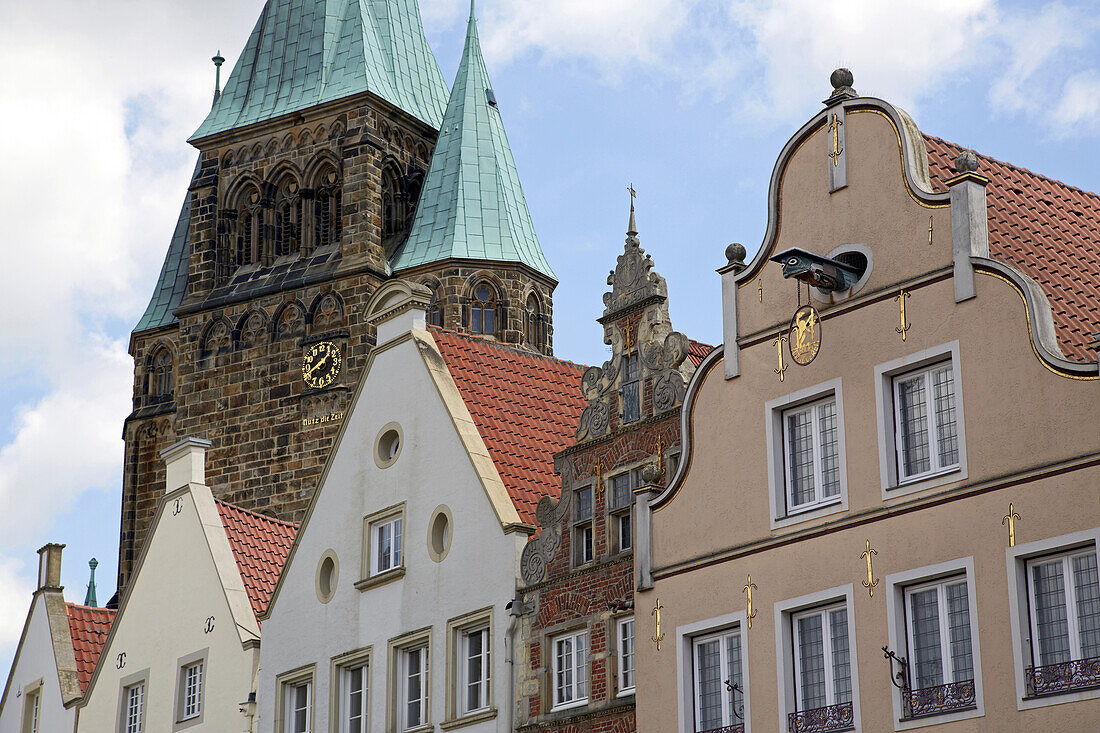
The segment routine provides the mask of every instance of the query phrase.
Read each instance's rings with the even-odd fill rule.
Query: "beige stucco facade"
[[[845,144],[833,147],[830,106],[798,132],[780,156],[772,182],[768,235],[752,263],[731,262],[722,272],[726,347],[701,365],[685,403],[685,459],[671,486],[652,502],[652,558],[638,558],[653,582],[637,591],[638,645],[638,731],[696,731],[692,638],[725,628],[741,635],[743,718],[729,721],[752,731],[786,730],[796,706],[792,614],[829,605],[846,610],[851,669],[852,725],[806,729],[886,731],[933,725],[950,731],[1092,730],[1100,720],[1100,692],[1094,688],[1036,697],[1025,690],[1024,667],[1031,667],[1026,559],[1062,551],[1095,549],[1100,533],[1100,390],[1096,364],[1068,366],[1044,343],[1050,308],[1023,274],[991,259],[979,245],[985,223],[982,184],[975,176],[955,183],[980,200],[982,217],[964,224],[952,216],[958,193],[931,193],[923,142],[907,117],[883,102],[853,97],[844,101]],[[901,695],[882,647],[907,656],[905,589],[947,578],[966,579],[971,625],[975,691],[971,703],[925,717],[903,720]],[[893,376],[949,362],[953,379],[959,451],[957,464],[930,478],[907,483],[897,478]],[[870,254],[870,276],[845,299],[813,299],[820,314],[821,352],[807,367],[794,364],[784,343],[782,382],[776,343],[798,305],[797,287],[769,257],[794,247],[824,256],[850,243]],[[840,498],[800,514],[787,509],[783,410],[835,398],[839,452]],[[843,147],[846,184],[831,191],[829,167],[836,147]],[[657,651],[654,607],[660,599],[663,641]],[[1002,519],[1013,511],[1014,548]],[[747,586],[751,584],[753,618],[749,629]]]

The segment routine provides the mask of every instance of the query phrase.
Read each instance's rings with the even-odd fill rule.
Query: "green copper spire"
[[[95,579],[95,570],[98,565],[98,561],[93,557],[89,562],[89,566],[91,571],[90,578],[84,603],[85,606],[94,607],[98,606],[97,601]]]
[[[440,124],[447,99],[447,87],[425,37],[416,0],[268,0],[241,56],[207,119],[192,136],[193,140],[366,91],[371,92],[435,128]]]
[[[472,4],[465,47],[408,240],[391,257],[391,266],[395,271],[450,258],[481,259],[522,263],[549,277],[555,278],[537,238],[483,59]]]

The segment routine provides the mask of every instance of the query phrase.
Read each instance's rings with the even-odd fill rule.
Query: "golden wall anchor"
[[[901,335],[903,342],[906,340],[906,332],[910,329],[910,325],[907,321],[905,300],[911,296],[909,292],[902,288],[894,299],[896,301],[900,301],[900,315],[901,323],[900,327],[896,327],[895,331]]]
[[[656,649],[659,653],[664,635],[661,629],[661,612],[663,607],[658,597],[654,609],[650,612],[655,618],[655,635],[651,639],[656,645]]]
[[[762,294],[763,290],[762,283],[762,278],[758,278],[758,294],[759,302],[762,303]]]
[[[788,367],[784,362],[783,351],[783,343],[789,339],[781,333],[779,334],[774,342],[777,348],[779,367],[773,370],[779,377],[780,381],[783,382],[785,373]]]
[[[1002,518],[1002,527],[1006,524],[1008,525],[1009,533],[1009,546],[1014,547],[1016,543],[1015,540],[1015,521],[1020,520],[1021,517],[1014,509],[1013,503],[1010,502],[1009,513]]]
[[[663,440],[663,436],[659,435],[656,442],[657,468],[657,472],[658,476],[663,476],[664,472],[664,467],[663,452],[665,445]]]
[[[867,578],[862,584],[869,592],[869,596],[873,598],[873,589],[878,585],[878,581],[873,578],[872,556],[877,555],[877,551],[871,548],[871,544],[868,539],[866,542],[866,550],[860,554],[860,558],[866,560]]]
[[[747,578],[747,583],[743,588],[743,592],[747,594],[747,628],[751,630],[752,620],[756,617],[757,613],[753,606],[753,590],[757,589],[757,585],[751,581],[751,574]]]
[[[933,217],[931,216],[929,217],[928,236],[928,243],[931,247],[933,243]]]
[[[840,121],[837,114],[833,114],[829,127],[832,143],[832,149],[829,153],[829,156],[832,160],[834,167],[838,166],[839,159],[843,151],[839,144],[839,129],[844,123]]]
[[[604,467],[601,457],[595,465],[596,477],[596,483],[594,488],[594,492],[596,503],[599,504],[603,499],[604,490],[602,474]]]

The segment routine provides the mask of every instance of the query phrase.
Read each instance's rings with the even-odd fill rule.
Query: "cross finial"
[[[635,218],[635,209],[634,202],[637,194],[631,183],[628,187],[628,191],[630,195],[630,214],[627,235],[630,237],[636,237],[638,233]]]

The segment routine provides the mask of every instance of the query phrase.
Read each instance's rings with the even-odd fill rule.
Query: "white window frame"
[[[610,544],[616,554],[629,552],[634,549],[636,530],[634,525],[633,506],[634,491],[643,485],[641,477],[641,467],[636,466],[611,476],[607,481],[606,493],[608,498],[606,503],[609,520],[607,524],[611,533]],[[614,482],[618,479],[626,477],[628,489],[628,498],[626,503],[622,505],[615,505]],[[629,523],[630,533],[629,543],[624,547],[622,542],[623,534],[623,519]]]
[[[430,646],[426,643],[404,646],[398,651],[397,666],[397,707],[396,714],[399,731],[415,730],[428,726],[430,719]],[[408,719],[408,705],[414,701],[408,697],[408,682],[414,673],[420,677],[420,697],[415,701],[420,703],[421,718],[414,723]],[[419,667],[414,671],[410,664],[410,658],[413,652],[419,652]]]
[[[204,661],[200,660],[194,663],[187,665],[181,670],[183,679],[182,689],[183,695],[183,711],[180,720],[188,720],[198,717],[202,711],[202,697],[204,677]]]
[[[476,627],[460,630],[458,634],[458,652],[456,700],[459,716],[465,716],[489,710],[491,706],[491,650],[492,646],[491,629],[488,625],[480,625]],[[481,686],[479,705],[472,708],[467,707],[467,688],[471,681],[468,677],[469,648],[471,634],[482,634],[482,649],[480,653],[482,674],[479,682]]]
[[[571,509],[572,526],[571,543],[572,566],[577,567],[596,561],[596,524],[595,520],[596,510],[596,491],[594,485],[583,485],[573,489],[573,505]],[[590,492],[591,500],[591,510],[589,516],[585,518],[579,518],[576,513],[579,508],[579,495],[585,491]],[[578,555],[579,540],[584,545],[586,552],[582,555]]]
[[[496,674],[494,659],[496,653],[494,633],[494,608],[490,606],[448,620],[446,640],[446,672],[445,719],[440,727],[447,729],[457,726],[494,718],[498,711],[494,708]],[[473,708],[467,707],[468,659],[469,634],[484,631],[485,639],[482,650],[482,675],[481,704]]]
[[[779,414],[783,425],[783,450],[785,489],[785,511],[788,516],[814,510],[821,507],[840,502],[840,493],[827,497],[823,495],[823,462],[821,452],[820,408],[830,404],[836,409],[835,397],[831,395],[813,402],[784,410]],[[795,414],[810,413],[812,463],[813,467],[814,498],[798,506],[794,505],[790,436],[787,426],[788,417]]]
[[[124,687],[124,697],[123,716],[120,722],[121,733],[143,733],[144,729],[145,711],[146,681],[142,680]],[[136,722],[133,717],[135,712],[133,708],[135,692],[137,693]]]
[[[312,729],[312,708],[313,696],[312,683],[307,680],[294,683],[285,683],[283,687],[284,703],[284,733],[309,733]],[[296,697],[297,691],[304,688],[305,692],[305,719],[306,727],[304,731],[298,731],[294,729],[294,717],[298,711]]]
[[[23,711],[19,730],[23,733],[41,733],[40,727],[41,719],[41,702],[44,680],[41,678],[26,686],[23,691]]]
[[[905,590],[964,577],[967,584],[967,595],[971,634],[971,651],[973,660],[975,692],[975,709],[955,711],[936,716],[907,720],[902,720],[902,694],[892,685],[894,731],[901,731],[985,716],[976,582],[974,557],[963,557],[932,565],[890,574],[884,577],[887,603],[888,635],[892,650],[900,656],[907,657],[911,665],[910,642],[907,624],[909,608]]]
[[[365,733],[370,730],[371,654],[370,647],[332,658],[331,709],[334,713],[330,728],[335,733],[354,733],[350,727],[350,674],[357,669],[361,670],[361,730]]]
[[[699,645],[716,640],[721,641],[732,635],[739,635],[742,646],[742,668],[745,648],[744,639],[740,633],[740,627],[724,629],[693,637],[691,641],[692,651],[692,665],[693,682],[698,676],[698,666],[699,658],[696,651]],[[738,704],[738,700],[726,689],[725,692],[730,695],[730,709],[723,707],[722,727],[736,725],[744,720],[735,717],[731,709]],[[698,731],[701,714],[701,700],[697,689],[693,683],[692,694],[694,729]],[[729,665],[727,646],[720,643],[720,669],[726,669]],[[744,704],[744,691],[740,689],[741,695],[741,703]],[[742,679],[744,674],[742,670]]]
[[[941,464],[938,448],[940,429],[935,418],[934,391],[932,373],[947,367],[951,381],[954,382],[954,366],[950,360],[944,360],[933,364],[897,374],[892,377],[895,448],[899,485],[914,483],[956,471],[959,467],[959,462],[948,464]],[[901,451],[902,419],[900,405],[900,383],[916,378],[922,379],[926,397],[928,436],[929,470],[910,475],[903,475],[903,465]],[[956,414],[956,431],[957,429],[957,411]]]
[[[403,566],[403,557],[404,524],[402,516],[398,515],[372,523],[371,528],[371,575],[376,576],[395,570]],[[385,558],[388,567],[381,567],[383,559],[382,554],[379,550],[380,536],[384,530],[390,530],[390,552]]]
[[[1025,569],[1027,578],[1031,641],[1031,656],[1037,667],[1040,662],[1037,615],[1034,611],[1035,607],[1035,590],[1032,569],[1035,565],[1050,564],[1056,561],[1062,563],[1063,587],[1065,593],[1068,637],[1071,660],[1079,660],[1084,658],[1080,640],[1080,633],[1077,603],[1077,590],[1071,562],[1073,558],[1088,554],[1098,555],[1095,548],[1084,547],[1035,557],[1025,560]]]
[[[315,668],[313,664],[308,666],[289,671],[276,676],[276,690],[278,694],[276,728],[277,733],[300,733],[293,728],[293,703],[290,698],[293,691],[304,686],[306,690],[306,726],[305,733],[311,733],[314,729],[315,695]]]
[[[965,428],[964,401],[959,341],[956,340],[874,366],[881,495],[884,501],[928,489],[964,480],[968,477]],[[959,458],[957,465],[943,470],[905,478],[900,477],[898,448],[899,432],[897,420],[895,379],[946,363],[951,365],[954,392],[956,424]]]
[[[636,687],[636,630],[635,619],[632,615],[614,619],[616,671],[617,671],[618,687],[617,696],[621,697],[634,694]],[[623,635],[626,625],[630,625],[629,651]]]
[[[798,634],[798,622],[805,618],[819,617],[822,623],[825,687],[826,702],[824,708],[839,704],[835,697],[835,663],[832,650],[831,621],[830,617],[833,612],[842,609],[846,611],[846,625],[851,621],[851,611],[842,603],[832,603],[790,614],[794,655],[794,672],[793,683],[797,710],[806,710],[805,701],[801,699],[802,694],[801,675],[801,647]],[[849,655],[851,648],[851,635],[849,631]]]
[[[848,489],[844,418],[844,399],[841,379],[837,378],[766,402],[764,406],[766,431],[766,447],[768,466],[770,525],[773,530],[827,516],[848,510]],[[838,439],[838,448],[840,483],[840,494],[813,505],[806,504],[789,511],[786,451],[787,440],[783,414],[796,409],[823,402],[835,398]]]
[[[551,680],[552,702],[551,711],[567,709],[582,706],[588,703],[591,682],[589,671],[590,650],[588,628],[582,628],[552,637],[550,645],[551,663]],[[572,681],[570,685],[573,696],[567,699],[563,699],[563,689],[558,686],[558,677],[561,671],[561,662],[558,650],[559,644],[566,641],[572,642],[571,663],[569,670],[572,674]],[[577,640],[583,638],[584,642],[584,660],[578,664]],[[584,695],[580,697],[577,693],[578,683],[578,672],[583,672],[584,678]]]
[[[1100,526],[1090,529],[1004,548],[1008,578],[1009,604],[1016,684],[1017,710],[1023,710],[1100,698],[1100,689],[1072,691],[1064,694],[1039,697],[1026,697],[1025,668],[1033,665],[1032,656],[1032,630],[1029,618],[1030,610],[1030,591],[1027,568],[1028,560],[1065,553],[1071,554],[1091,548],[1100,555]]]
[[[942,684],[951,684],[965,680],[955,680],[952,661],[947,604],[946,587],[950,585],[965,584],[969,594],[969,585],[965,576],[950,576],[946,578],[938,579],[909,586],[903,589],[906,618],[907,643],[909,667],[908,673],[911,684],[915,684],[917,673],[916,667],[914,629],[911,598],[913,594],[935,590],[937,594],[938,627],[940,639]]]
[[[788,727],[788,714],[803,709],[796,705],[796,695],[800,696],[797,683],[797,670],[793,618],[809,611],[844,606],[847,610],[847,626],[851,675],[853,721],[856,731],[862,731],[859,688],[859,668],[856,638],[853,596],[854,592],[853,586],[849,584],[774,603],[774,616],[776,635],[777,682],[779,693],[779,730],[786,731]],[[831,665],[827,665],[827,670],[831,670]]]
[[[694,640],[718,633],[727,633],[734,628],[742,635],[741,677],[743,692],[741,699],[743,719],[737,722],[743,723],[745,733],[751,733],[752,727],[749,660],[745,635],[746,623],[746,611],[740,611],[676,627],[675,634],[676,639],[677,697],[679,701],[678,733],[694,733],[696,716],[694,682],[695,673]],[[785,718],[782,730],[786,731]]]

